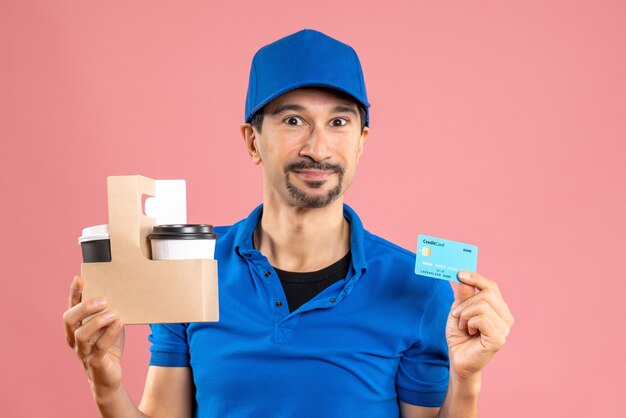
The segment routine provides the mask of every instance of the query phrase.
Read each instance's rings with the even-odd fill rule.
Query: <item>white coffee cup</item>
[[[82,235],[78,238],[78,242],[81,246],[83,259],[83,263],[102,262],[111,262],[110,237],[107,224],[102,224],[82,229]]]
[[[200,224],[178,224],[174,225],[158,225],[153,227],[153,232],[148,237],[151,243],[152,253],[152,259],[157,260],[180,259],[213,259],[214,257],[217,234],[214,233],[212,225]]]

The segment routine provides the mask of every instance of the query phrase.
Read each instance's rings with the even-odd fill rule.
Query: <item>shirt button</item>
[[[271,272],[269,271],[265,271],[264,273],[265,277],[269,277],[271,274]]]
[[[250,258],[251,256],[251,254],[250,253],[246,253],[245,256],[246,258]]]
[[[275,303],[276,307],[281,307],[282,305],[282,301],[278,301]]]

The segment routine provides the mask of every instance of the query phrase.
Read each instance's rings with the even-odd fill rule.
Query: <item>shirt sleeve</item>
[[[148,337],[151,344],[150,349],[151,355],[149,365],[171,367],[186,367],[190,365],[189,347],[187,340],[187,324],[150,324],[151,333]]]
[[[442,405],[448,388],[449,378],[449,358],[445,330],[448,314],[454,298],[450,285],[442,280],[437,286],[427,304],[419,324],[417,337],[413,345],[403,353],[396,378],[396,386],[398,398],[407,403],[427,407],[438,407]]]

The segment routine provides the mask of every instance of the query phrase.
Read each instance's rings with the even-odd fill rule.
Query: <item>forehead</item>
[[[312,88],[301,88],[290,91],[280,96],[273,100],[265,106],[265,111],[271,111],[277,107],[286,104],[298,104],[304,107],[325,104],[332,106],[340,104],[349,106],[357,109],[356,101],[350,96],[340,91],[329,88],[314,87]]]

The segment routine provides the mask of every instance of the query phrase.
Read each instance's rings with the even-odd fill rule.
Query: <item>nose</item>
[[[309,157],[318,163],[331,157],[329,145],[329,139],[328,135],[323,128],[316,126],[309,133],[300,151],[300,156]]]

